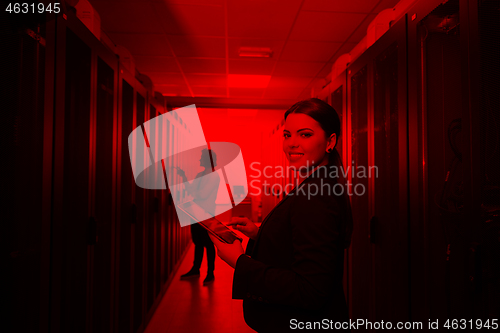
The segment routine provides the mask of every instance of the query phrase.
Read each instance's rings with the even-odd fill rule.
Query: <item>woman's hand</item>
[[[232,244],[223,243],[213,236],[209,234],[212,241],[217,248],[217,255],[229,265],[234,269],[236,265],[236,262],[240,255],[245,253],[239,240],[235,240]]]
[[[226,225],[231,226],[234,230],[238,230],[251,239],[256,240],[259,229],[254,223],[247,218],[237,217],[233,217],[229,223]]]

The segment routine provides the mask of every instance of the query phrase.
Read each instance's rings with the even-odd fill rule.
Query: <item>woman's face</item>
[[[335,133],[327,139],[324,131],[318,122],[308,115],[299,113],[290,113],[286,120],[283,132],[284,137],[283,144],[283,150],[291,166],[296,168],[305,167],[309,168],[313,166],[326,165],[328,161],[328,155],[325,151],[330,147],[334,148],[336,138]]]

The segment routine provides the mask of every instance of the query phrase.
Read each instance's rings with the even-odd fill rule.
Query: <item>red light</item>
[[[257,109],[228,109],[227,112],[228,116],[245,117],[254,117],[257,115],[258,111]]]
[[[232,74],[228,74],[228,86],[236,88],[265,88],[268,86],[271,76],[269,75],[248,75]]]

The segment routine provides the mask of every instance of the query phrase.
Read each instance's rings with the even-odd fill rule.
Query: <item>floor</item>
[[[144,333],[190,333],[194,332],[201,333],[209,333],[213,332],[222,333],[247,333],[255,332],[244,323],[242,308],[242,300],[231,300],[233,269],[217,256],[215,263],[215,279],[209,286],[202,286],[206,271],[206,253],[202,264],[200,277],[193,280],[180,280],[179,277],[191,268],[194,255],[194,245],[191,245],[172,282],[147,327]]]

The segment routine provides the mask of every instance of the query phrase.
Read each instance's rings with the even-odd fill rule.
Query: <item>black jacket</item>
[[[341,187],[332,188],[337,182],[337,178],[325,177],[325,172],[315,172],[302,183],[299,190],[290,192],[269,214],[262,223],[256,241],[250,240],[246,250],[246,254],[239,257],[236,264],[233,281],[233,299],[243,299],[245,321],[250,327],[259,332],[271,332],[297,331],[298,323],[319,322],[323,325],[338,322],[349,321],[342,282],[343,276],[344,247],[350,236],[349,228],[353,224],[348,197],[332,194],[334,188],[338,194]]]

